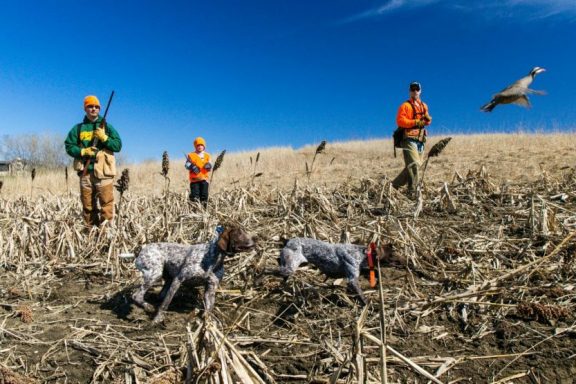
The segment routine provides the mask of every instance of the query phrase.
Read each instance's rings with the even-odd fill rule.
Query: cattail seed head
[[[315,153],[318,154],[323,153],[325,149],[326,144],[326,140],[323,140],[318,146],[316,149]]]
[[[162,169],[161,174],[165,177],[167,177],[169,170],[169,159],[168,152],[166,151],[164,151],[162,157]]]
[[[215,172],[222,164],[226,150],[223,150],[217,157],[213,167],[212,172]]]
[[[129,171],[127,168],[123,170],[120,178],[115,186],[117,190],[121,195],[128,189],[129,185]]]
[[[68,172],[68,167],[65,167],[65,179],[67,183],[68,181],[68,175],[69,177]]]
[[[444,149],[451,139],[451,137],[448,137],[441,140],[433,146],[429,152],[428,157],[435,157],[439,155]]]
[[[0,180],[0,192],[3,186],[3,184],[4,182]]]
[[[36,176],[36,170],[34,167],[31,171],[31,179],[33,182]]]

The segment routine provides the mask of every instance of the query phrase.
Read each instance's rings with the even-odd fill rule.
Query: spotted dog
[[[279,274],[286,279],[296,271],[300,264],[308,262],[316,266],[329,278],[348,278],[348,288],[355,292],[364,305],[367,303],[364,295],[360,287],[358,278],[362,269],[368,269],[367,254],[366,256],[367,247],[358,245],[348,244],[333,244],[309,238],[294,238],[287,241],[280,254],[280,265]],[[378,258],[382,260],[392,254],[392,249],[391,244],[380,248],[377,252]]]
[[[225,226],[217,239],[209,243],[192,245],[185,245],[173,243],[152,243],[144,246],[135,261],[136,268],[141,271],[143,276],[143,284],[132,296],[134,301],[150,313],[154,313],[154,307],[144,300],[144,295],[160,277],[164,279],[164,285],[160,294],[162,302],[153,321],[157,323],[163,321],[164,313],[182,283],[197,286],[205,285],[204,299],[205,311],[209,311],[213,308],[215,300],[215,292],[224,274],[224,259],[225,255],[251,250],[256,246],[255,237],[250,235],[238,226]]]

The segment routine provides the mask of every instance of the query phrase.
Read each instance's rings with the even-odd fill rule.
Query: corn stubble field
[[[0,383],[171,383],[194,382],[227,383],[379,383],[571,383],[576,373],[576,160],[573,134],[515,135],[455,136],[440,155],[429,160],[421,201],[410,200],[391,188],[390,181],[402,167],[400,156],[394,160],[390,141],[331,143],[312,161],[317,147],[268,149],[249,153],[226,154],[222,167],[214,175],[208,210],[188,203],[186,175],[181,159],[171,161],[167,179],[163,178],[160,155],[157,162],[129,166],[129,189],[116,199],[120,212],[112,225],[86,232],[81,223],[76,175],[65,178],[64,171],[38,172],[33,182],[29,173],[3,180],[0,198]],[[131,260],[120,256],[137,252],[144,243],[162,241],[193,243],[212,240],[217,222],[236,221],[260,237],[258,250],[225,259],[226,274],[217,294],[214,313],[203,317],[202,290],[183,287],[172,302],[163,324],[152,326],[150,316],[130,302],[130,295],[141,279]],[[370,303],[363,308],[347,293],[345,280],[327,280],[313,267],[303,267],[285,283],[275,273],[282,239],[304,236],[335,242],[394,244],[395,254],[381,265],[382,296],[361,277],[361,283]],[[156,305],[159,288],[146,295]],[[441,139],[433,136],[428,147]]]

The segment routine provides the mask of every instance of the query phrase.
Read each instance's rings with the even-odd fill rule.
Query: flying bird
[[[492,100],[480,108],[485,112],[490,112],[499,104],[514,104],[529,108],[531,107],[527,94],[545,95],[545,91],[539,91],[528,88],[528,87],[532,82],[537,74],[545,71],[545,69],[540,67],[534,67],[527,76],[523,77],[493,96]]]

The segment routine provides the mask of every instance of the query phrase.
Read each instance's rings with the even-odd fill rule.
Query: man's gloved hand
[[[427,112],[424,116],[424,121],[425,119],[428,123],[429,122],[433,119],[432,118]]]
[[[94,132],[95,137],[101,142],[106,142],[108,139],[108,135],[106,135],[105,130],[103,127],[98,127]]]
[[[197,174],[200,173],[200,169],[196,165],[192,164],[191,168],[189,169],[193,172]]]
[[[86,148],[82,148],[81,151],[81,156],[84,157],[95,157],[97,150],[97,148],[95,147],[88,147]]]
[[[203,168],[208,171],[210,171],[212,168],[212,164],[209,162],[207,162],[204,166]]]
[[[416,119],[415,122],[415,126],[418,128],[422,128],[424,125],[424,121],[420,120],[421,119]]]

